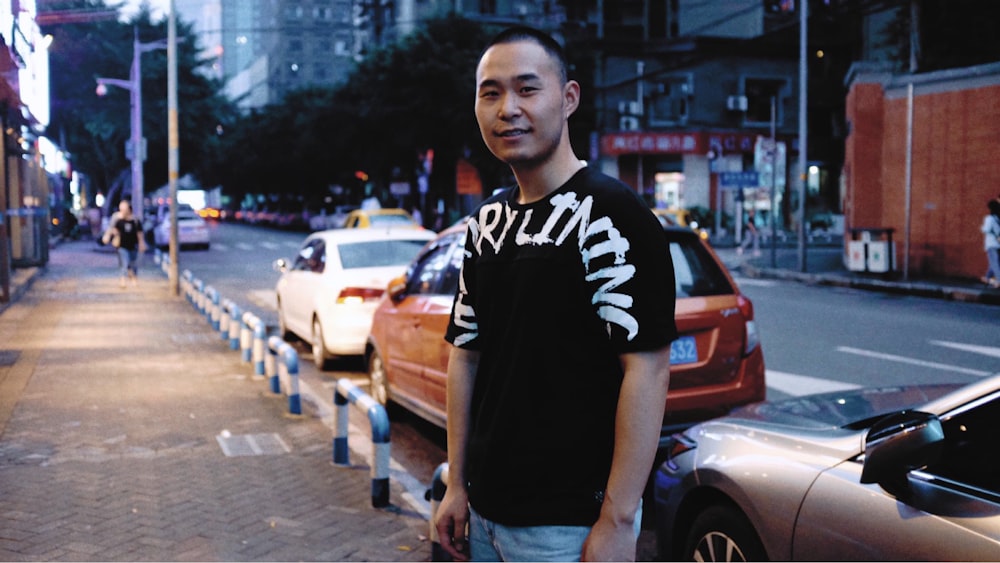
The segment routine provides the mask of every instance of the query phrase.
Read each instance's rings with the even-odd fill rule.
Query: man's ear
[[[565,119],[568,119],[575,111],[579,107],[581,91],[579,83],[574,80],[568,80],[564,88]]]

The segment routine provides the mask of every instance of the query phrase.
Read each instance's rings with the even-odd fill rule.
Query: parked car
[[[720,419],[699,424],[674,437],[654,482],[657,542],[662,560],[733,561],[971,561],[1000,559],[1000,479],[995,454],[1000,435],[1000,374],[968,385],[944,384],[866,388],[801,397],[749,406]]]
[[[316,231],[339,228],[344,228],[350,211],[357,209],[357,206],[341,205],[326,208],[325,207],[312,214],[309,219],[309,227],[311,231]]]
[[[275,262],[275,268],[282,273],[276,287],[279,324],[282,335],[287,338],[297,336],[311,342],[314,362],[322,370],[334,356],[361,355],[364,350],[374,311],[389,281],[400,274],[421,248],[434,237],[434,232],[411,229],[388,230],[377,229],[339,229],[314,233],[305,239],[292,264],[282,259]]]
[[[688,227],[698,233],[703,240],[709,240],[709,230],[700,227],[697,221],[692,220],[690,212],[686,210],[677,208],[653,208],[653,212],[663,227],[672,226]]]
[[[730,411],[733,407],[764,400],[766,390],[763,357],[751,301],[742,294],[711,247],[688,227],[665,227],[675,271],[676,321],[680,335],[671,349],[671,380],[666,406],[668,414],[664,422],[665,436],[680,427]],[[439,426],[445,425],[446,372],[450,346],[444,339],[462,262],[466,225],[464,221],[443,231],[432,243],[425,247],[401,277],[393,281],[375,313],[365,353],[373,398],[384,404],[392,400]]]
[[[191,247],[210,249],[210,236],[209,229],[205,221],[189,204],[179,204],[177,210],[178,240],[178,248]],[[159,221],[154,228],[154,244],[162,249],[169,247],[171,228],[169,206],[161,206],[158,213]]]
[[[384,208],[380,209],[357,209],[350,212],[345,221],[344,228],[361,228],[382,227],[396,228],[400,227],[407,228],[423,228],[410,213],[403,209],[397,208]]]
[[[727,417],[697,425],[673,438],[668,457],[655,476],[656,529],[662,560],[745,561],[757,560],[896,561],[915,560],[996,561],[1000,555],[1000,481],[995,452],[1000,440],[1000,374],[967,385],[945,384],[867,388],[802,397],[744,407]]]

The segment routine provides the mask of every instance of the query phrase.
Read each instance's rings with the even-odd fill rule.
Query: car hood
[[[739,420],[761,422],[799,428],[805,430],[839,428],[860,429],[865,428],[881,417],[894,412],[915,408],[945,395],[962,386],[957,383],[882,387],[845,390],[753,404],[734,410],[726,419],[735,422]]]

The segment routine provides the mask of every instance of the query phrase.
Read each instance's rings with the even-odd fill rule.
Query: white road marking
[[[236,243],[236,247],[241,250],[245,251],[249,251],[256,250],[254,246],[248,243],[242,242],[238,242],[240,243]]]
[[[230,249],[228,245],[224,243],[213,243],[212,245],[212,249],[218,251],[227,251]]]
[[[1000,358],[1000,347],[984,346],[945,341],[933,340],[929,343],[936,345],[955,349],[979,354],[994,357]]]
[[[860,349],[849,347],[841,346],[836,348],[837,351],[871,358],[897,362],[929,368],[984,377],[993,374],[990,372],[960,367],[952,365],[915,359],[907,357]]]
[[[861,387],[860,385],[783,372],[767,369],[766,374],[767,387],[793,396],[800,396],[810,394],[855,389]]]
[[[285,246],[296,250],[300,248],[302,242],[286,241],[284,243]]]
[[[261,246],[269,250],[276,250],[280,248],[280,245],[277,244],[272,242],[264,241],[259,243],[260,245]]]
[[[735,280],[739,286],[743,286],[766,287],[774,287],[778,283],[772,280],[767,280],[754,278],[736,277]]]

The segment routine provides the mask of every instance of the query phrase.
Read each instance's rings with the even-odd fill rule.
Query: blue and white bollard
[[[289,405],[289,413],[295,415],[302,415],[299,385],[298,354],[292,346],[277,336],[271,336],[268,340],[268,352],[266,366],[267,373],[270,379],[270,387],[273,394],[282,394],[282,382],[288,395]],[[281,362],[276,361],[280,355]]]
[[[366,394],[347,378],[340,378],[335,388],[334,401],[336,410],[335,421],[335,432],[333,444],[333,463],[337,465],[348,465],[348,430],[349,424],[347,408],[349,401],[367,413],[371,427],[372,439],[372,459],[370,464],[372,480],[372,506],[378,508],[389,506],[389,467],[390,457],[389,420],[385,407]]]
[[[224,332],[222,335],[224,339],[228,338],[231,350],[238,350],[240,346],[241,329],[240,325],[241,311],[238,305],[234,302],[227,299],[224,305],[224,311],[228,316],[224,314],[222,320],[225,321],[225,330],[220,324],[220,330]]]
[[[265,350],[266,328],[264,324],[257,316],[250,312],[243,313],[243,323],[252,332],[249,342],[250,357],[246,361],[251,361],[253,365],[255,375],[261,376],[265,376],[265,360],[266,352]],[[245,357],[246,348],[243,353]]]
[[[205,301],[206,299],[205,316],[209,321],[213,330],[218,332],[220,325],[220,307],[219,309],[220,297],[218,291],[212,286],[205,287]]]

